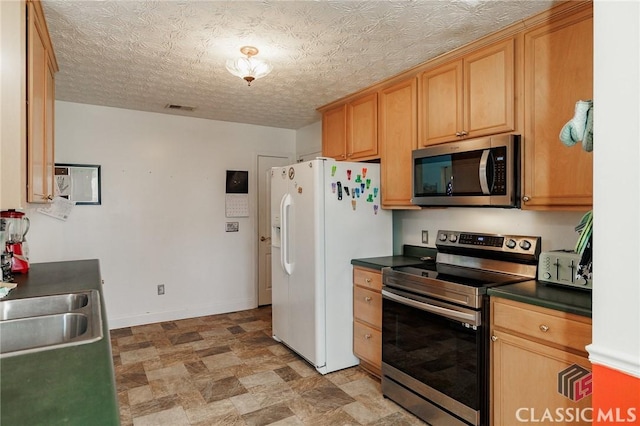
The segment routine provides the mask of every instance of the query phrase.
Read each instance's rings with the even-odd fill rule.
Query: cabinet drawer
[[[356,286],[354,286],[354,318],[363,322],[365,322],[378,329],[381,329],[382,313],[382,298],[381,293]]]
[[[354,267],[353,272],[353,283],[357,285],[370,288],[373,290],[381,291],[382,285],[382,274],[377,271],[358,267]]]
[[[372,328],[358,321],[354,321],[354,354],[359,358],[369,363],[375,367],[380,368],[381,366],[381,331]]]
[[[523,335],[528,338],[571,349],[582,354],[586,353],[585,346],[591,343],[592,337],[592,327],[590,318],[580,316],[505,299],[493,299],[492,308],[493,325],[497,328]]]

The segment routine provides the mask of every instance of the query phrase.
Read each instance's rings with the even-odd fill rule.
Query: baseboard
[[[257,308],[255,300],[246,300],[236,302],[209,306],[205,306],[194,309],[186,309],[170,311],[149,313],[122,317],[108,318],[109,330],[148,324],[212,315],[223,314]]]

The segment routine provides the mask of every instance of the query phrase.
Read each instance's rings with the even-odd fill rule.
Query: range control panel
[[[577,275],[581,257],[580,255],[572,251],[562,250],[556,251],[544,252],[539,255],[538,272],[538,280],[544,282],[592,290],[592,279],[587,280]]]
[[[540,252],[541,248],[541,238],[532,236],[511,235],[489,234],[462,232],[458,231],[440,230],[437,236],[436,247],[445,249],[454,248],[466,248],[487,251],[533,255],[537,256]]]

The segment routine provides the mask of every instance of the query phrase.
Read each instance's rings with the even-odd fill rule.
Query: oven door
[[[486,378],[488,366],[486,362],[480,311],[461,307],[388,287],[382,289],[383,301],[382,342],[382,380],[383,394],[431,424],[444,425],[479,425],[487,403],[487,393]]]

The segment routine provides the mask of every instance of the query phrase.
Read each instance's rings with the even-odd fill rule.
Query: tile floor
[[[322,376],[292,351],[271,339],[271,307],[263,307],[251,310],[112,330],[111,337],[122,426],[170,425],[424,425],[421,421],[392,402],[382,397],[379,381],[358,366]]]

